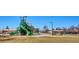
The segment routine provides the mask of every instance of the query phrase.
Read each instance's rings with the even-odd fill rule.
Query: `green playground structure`
[[[20,35],[27,35],[28,36],[33,35],[32,28],[31,30],[31,26],[26,23],[26,16],[23,16],[21,19],[20,25],[19,26],[16,30],[15,32],[8,33],[11,35],[17,35],[17,33],[20,33]]]

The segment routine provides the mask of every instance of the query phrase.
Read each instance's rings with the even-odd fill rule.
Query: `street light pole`
[[[51,22],[51,26],[52,36],[53,34],[53,22]]]

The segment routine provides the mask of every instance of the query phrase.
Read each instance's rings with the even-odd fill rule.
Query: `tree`
[[[39,30],[39,28],[36,28],[35,32],[37,33],[41,32]]]
[[[35,27],[32,25],[29,26],[29,27],[32,32],[35,32]]]
[[[47,26],[44,26],[43,29],[45,33],[48,33],[49,30]]]
[[[67,28],[63,27],[62,30],[63,30],[63,34],[66,34]]]
[[[78,30],[78,35],[79,33],[79,25],[75,28]]]
[[[56,30],[61,30],[61,28],[59,27],[57,27]]]
[[[73,26],[69,26],[71,27],[68,29],[73,30],[75,29],[75,26],[71,25]]]
[[[6,25],[6,29],[9,29],[8,25],[7,27]]]
[[[79,25],[75,27],[77,28],[75,29],[79,30]]]

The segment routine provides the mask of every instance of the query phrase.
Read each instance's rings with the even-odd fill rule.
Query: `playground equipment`
[[[26,18],[28,17],[24,16],[22,18],[21,16],[21,21],[19,26],[16,30],[15,32],[11,32],[10,35],[17,35],[15,34],[20,33],[20,35],[28,35],[28,36],[33,34],[31,27],[31,26],[26,23]]]

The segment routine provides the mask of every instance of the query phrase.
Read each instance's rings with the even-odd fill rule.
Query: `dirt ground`
[[[39,36],[12,36],[0,37],[0,43],[79,43],[79,35],[52,35],[54,36],[48,35],[43,36],[45,35],[41,36],[43,35]]]

